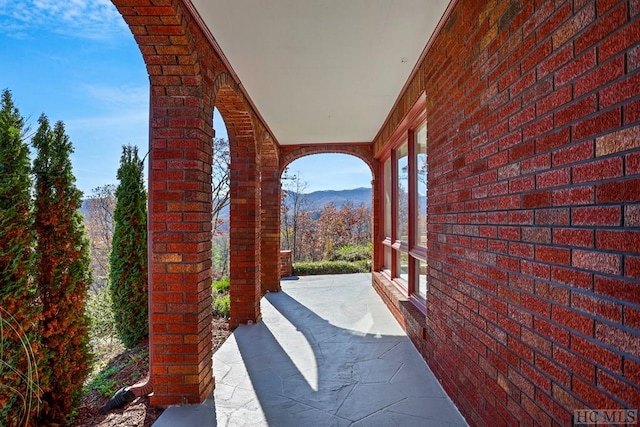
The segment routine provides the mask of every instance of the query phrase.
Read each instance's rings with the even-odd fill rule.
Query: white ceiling
[[[378,132],[448,5],[450,0],[191,0],[231,65],[254,104],[280,144],[351,142],[371,142]]]

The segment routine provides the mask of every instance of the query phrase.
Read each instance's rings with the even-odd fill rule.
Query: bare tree
[[[116,203],[115,190],[115,185],[109,184],[92,189],[92,194],[86,204],[85,219],[85,223],[91,243],[91,268],[93,276],[92,292],[100,289],[107,283],[109,271],[109,259],[112,243],[114,228],[114,223],[113,216]]]
[[[282,230],[282,243],[284,249],[288,249],[292,251],[292,261],[299,261],[299,256],[298,243],[300,239],[300,232],[299,228],[302,214],[308,211],[308,200],[305,192],[308,185],[299,175],[289,175],[288,169],[284,170],[282,179],[283,183],[282,216],[281,214]]]
[[[214,236],[220,233],[220,229],[224,222],[220,217],[221,212],[230,204],[230,174],[229,167],[231,159],[230,154],[229,143],[227,139],[215,138],[213,142],[212,186],[212,195],[213,205],[212,207],[213,221],[212,227]]]

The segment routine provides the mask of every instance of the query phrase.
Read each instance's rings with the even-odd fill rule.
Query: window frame
[[[422,298],[418,293],[419,275],[418,267],[420,262],[425,263],[428,278],[427,248],[416,244],[416,232],[418,216],[418,204],[417,155],[416,150],[418,144],[416,140],[417,132],[427,122],[426,105],[426,96],[424,92],[381,149],[380,168],[382,177],[381,200],[382,236],[379,244],[383,254],[386,246],[391,249],[391,265],[389,270],[384,255],[381,272],[422,312],[426,314],[426,297]],[[402,241],[398,235],[398,184],[399,178],[397,152],[406,142],[408,151],[408,206],[409,216],[407,241]],[[408,280],[401,279],[399,260],[402,253],[406,253],[408,260]],[[386,205],[386,195],[388,184],[391,189],[391,224],[387,224]],[[388,160],[391,164],[391,180],[385,175],[385,165]],[[386,235],[387,228],[391,230],[391,235]],[[428,296],[428,279],[425,292]]]

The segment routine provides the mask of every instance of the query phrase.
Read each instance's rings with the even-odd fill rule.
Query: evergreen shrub
[[[90,247],[80,209],[82,202],[82,192],[76,188],[70,156],[73,149],[62,122],[57,122],[52,129],[47,118],[43,114],[39,120],[39,127],[32,141],[37,153],[33,168],[36,182],[35,191],[35,226],[37,241],[37,274],[38,298],[42,308],[40,327],[41,348],[38,354],[42,367],[40,379],[42,392],[42,407],[39,417],[39,425],[63,425],[80,402],[84,381],[90,370],[91,359],[88,332],[89,322],[85,310],[85,302],[91,281],[90,264]]]
[[[143,177],[143,164],[138,155],[137,147],[124,146],[117,175],[119,182],[116,192],[116,205],[114,213],[114,230],[110,260],[110,289],[116,326],[120,339],[127,348],[133,348],[148,335],[148,283],[147,260],[147,197]]]
[[[41,308],[36,299],[34,246],[35,238],[33,227],[29,149],[23,138],[26,132],[23,118],[14,104],[10,90],[3,90],[0,117],[0,351],[0,425],[31,425],[39,409],[40,388],[36,355],[39,343],[37,328]]]

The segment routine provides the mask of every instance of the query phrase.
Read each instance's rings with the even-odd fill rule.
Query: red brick
[[[596,202],[599,203],[634,202],[640,201],[640,179],[631,179],[633,180],[611,182],[600,184],[596,186]]]
[[[601,343],[591,340],[589,340],[571,333],[571,350],[589,361],[590,363],[605,367],[615,372],[621,372],[622,364],[622,357],[609,349],[603,347]]]
[[[536,111],[538,116],[542,116],[550,112],[555,110],[568,103],[573,99],[572,90],[571,86],[566,86],[552,92],[547,96],[537,102],[536,107]]]
[[[572,171],[572,183],[580,183],[623,177],[623,166],[621,157],[614,157],[612,158],[604,159],[587,163],[580,165],[573,166]]]
[[[596,327],[596,338],[605,343],[631,355],[636,355],[640,354],[640,336],[614,326],[597,322]]]
[[[573,307],[577,308],[600,318],[604,318],[617,323],[622,323],[622,306],[596,297],[593,295],[572,292],[571,303]]]
[[[559,87],[573,80],[577,77],[594,68],[596,61],[596,54],[595,49],[591,49],[580,56],[556,72],[554,78],[555,84]]]
[[[553,281],[584,289],[591,290],[593,286],[593,275],[589,273],[557,266],[553,266],[551,272],[551,277]]]
[[[594,247],[594,234],[593,230],[589,230],[570,228],[554,228],[553,233],[553,243],[556,245],[583,247]]]
[[[619,127],[622,121],[622,117],[621,108],[620,107],[607,111],[585,119],[573,125],[572,130],[573,138],[577,140],[591,137]]]
[[[542,243],[551,244],[551,228],[539,227],[534,228],[530,227],[525,227],[527,228],[522,228],[522,240],[525,242]]]
[[[640,384],[640,363],[633,360],[629,358],[625,358],[623,367],[624,377],[635,384]]]
[[[588,207],[580,207],[572,208],[571,213],[572,225],[585,226],[591,225],[606,226],[617,226],[621,225],[621,208],[618,206],[592,206]]]
[[[625,23],[626,19],[626,12],[625,7],[622,6],[617,8],[614,12],[605,15],[597,21],[597,24],[592,26],[581,35],[578,38],[575,42],[576,50],[578,52],[593,46],[601,40],[608,37]]]
[[[640,20],[635,19],[630,22],[630,24],[625,26],[613,34],[608,35],[607,39],[600,44],[598,51],[598,62],[603,63],[609,58],[618,54],[637,43],[638,39],[638,34],[640,34]]]
[[[636,152],[634,153],[630,153],[625,156],[625,160],[626,174],[629,175],[635,175],[640,174],[640,152]]]
[[[594,289],[596,293],[608,296],[615,299],[636,304],[640,304],[640,283],[636,280],[625,280],[607,277],[595,276],[594,285]]]
[[[552,157],[554,166],[561,166],[569,163],[573,163],[593,158],[594,146],[593,141],[587,141],[561,148],[554,152]]]
[[[544,60],[537,65],[537,75],[539,79],[543,78],[546,75],[555,71],[560,67],[573,59],[573,47],[571,44],[567,44],[554,52],[554,53]]]
[[[584,379],[593,382],[595,381],[595,368],[593,364],[580,357],[573,352],[559,346],[555,346],[553,353],[554,360],[569,368],[570,371]]]
[[[624,57],[620,56],[600,66],[595,68],[591,71],[583,76],[578,78],[574,84],[574,96],[578,97],[595,90],[610,82],[611,82],[624,75],[625,71],[625,66]]]
[[[594,196],[594,191],[592,186],[584,186],[582,187],[576,187],[558,190],[553,191],[553,206],[576,205],[589,204],[593,202]]]
[[[569,345],[569,332],[564,328],[558,326],[544,319],[537,317],[534,320],[534,326],[536,331],[552,339],[553,342],[567,346]]]
[[[570,168],[563,168],[561,169],[556,169],[546,172],[539,174],[536,178],[536,185],[537,189],[542,189],[546,188],[567,185],[570,181]]]
[[[579,101],[572,103],[560,110],[554,113],[555,126],[559,127],[565,124],[576,121],[578,119],[593,113],[596,111],[596,97],[593,95]]]
[[[590,318],[580,314],[573,310],[568,309],[561,306],[552,306],[552,312],[551,319],[576,331],[589,336],[593,336],[594,326],[594,320]]]
[[[637,253],[640,249],[640,231],[628,231],[606,230],[598,230],[596,233],[596,245],[599,249],[603,249],[615,251]]]
[[[630,383],[628,379],[610,375],[610,374],[598,369],[597,374],[598,385],[617,397],[628,405],[628,407],[635,408],[640,407],[640,394],[638,391],[638,384]]]
[[[538,368],[557,383],[565,386],[569,386],[570,382],[570,372],[560,366],[556,363],[550,359],[540,355],[536,355],[535,366]]]
[[[634,256],[626,256],[624,261],[625,275],[626,276],[631,278],[640,279],[640,257]],[[639,244],[636,240],[635,244],[635,248],[634,253],[639,253],[638,246]]]
[[[600,252],[581,250],[576,249],[572,251],[572,264],[574,267],[611,274],[620,274],[620,256],[618,255]]]
[[[601,108],[605,108],[619,103],[635,96],[637,92],[637,88],[640,87],[640,74],[637,73],[600,91],[599,95],[600,105]]]
[[[551,206],[551,191],[542,191],[533,193],[522,195],[522,208],[529,208],[546,207]]]
[[[569,208],[562,208],[560,209],[548,209],[536,210],[535,215],[535,221],[536,225],[569,225]]]
[[[570,264],[570,250],[568,249],[552,247],[544,246],[536,246],[535,253],[535,259],[539,261],[556,264]]]
[[[566,128],[551,134],[545,135],[537,139],[535,143],[535,149],[536,153],[540,153],[557,147],[567,145],[570,141],[570,133],[569,128]],[[542,165],[547,165],[541,161],[550,159],[546,157],[540,156],[538,162]],[[550,166],[546,166],[547,169]]]

